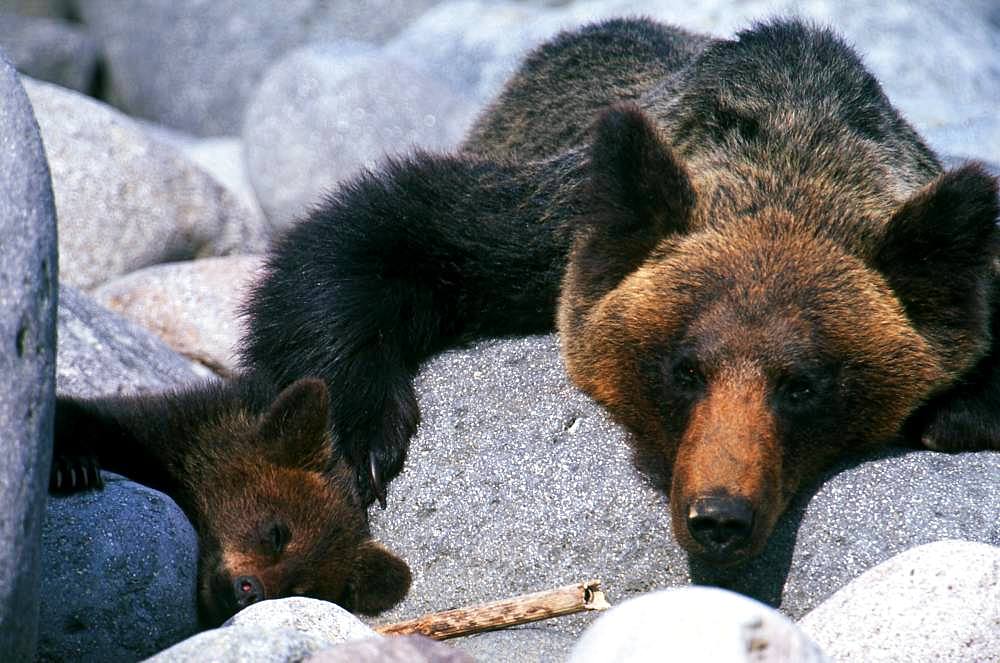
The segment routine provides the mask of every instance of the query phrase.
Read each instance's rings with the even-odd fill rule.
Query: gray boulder
[[[756,601],[722,589],[703,587],[688,587],[655,592],[636,597],[618,605],[596,620],[574,646],[568,663],[597,663],[607,661],[628,661],[632,663],[654,663],[666,660],[691,661],[709,661],[716,663],[827,663],[830,659],[793,623],[776,611]]]
[[[239,309],[250,285],[260,274],[262,259],[256,256],[230,256],[174,263],[149,267],[115,279],[94,291],[94,299],[102,305],[126,317],[154,333],[175,351],[221,374],[229,373],[236,369],[235,351],[243,329]]]
[[[99,55],[99,45],[89,34],[67,22],[44,18],[28,17],[0,13],[0,43],[19,71],[28,76],[82,92],[91,92],[95,82]]]
[[[173,501],[163,494],[105,472],[105,489],[49,499],[43,533],[39,657],[43,661],[95,660],[108,661],[133,661],[148,657],[197,631],[197,539],[193,528]]]
[[[940,541],[908,550],[869,570],[838,591],[803,618],[798,624],[836,661],[885,662],[905,660],[917,663],[942,661],[972,663],[994,659],[1000,648],[1000,547],[962,541]],[[993,500],[997,499],[997,484],[993,484]]]
[[[354,615],[336,604],[316,599],[304,597],[290,597],[282,599],[263,601],[252,605],[237,613],[225,623],[223,627],[251,627],[262,630],[289,629],[315,636],[331,643],[339,643],[381,637]]]
[[[211,376],[210,371],[178,355],[150,332],[99,305],[86,295],[68,286],[59,289],[57,379],[60,394],[81,397],[89,397],[168,389]]]
[[[374,534],[406,559],[414,573],[413,587],[404,602],[379,620],[395,621],[429,612],[548,588],[592,578],[602,579],[612,604],[652,590],[699,582],[726,586],[762,600],[797,618],[820,603],[837,589],[886,558],[922,543],[955,538],[1000,545],[1000,502],[994,493],[1000,482],[1000,453],[985,452],[951,455],[890,449],[864,459],[850,459],[800,495],[778,526],[762,556],[730,575],[692,564],[671,536],[666,499],[642,480],[630,464],[626,435],[592,402],[569,385],[552,336],[493,342],[447,353],[429,362],[417,381],[423,421],[411,447],[405,471],[389,487],[389,510],[372,512]],[[577,636],[590,618],[579,615],[541,623],[532,628]],[[510,653],[526,660],[539,660],[528,650]]]
[[[386,153],[405,153],[416,147],[441,150],[456,146],[472,121],[475,109],[466,99],[442,83],[415,70],[407,61],[378,54],[359,46],[353,49],[312,45],[290,53],[267,72],[248,109],[243,135],[250,178],[264,209],[275,225],[284,225],[361,167],[374,167]]]
[[[330,646],[329,642],[315,635],[288,628],[263,628],[255,626],[235,626],[208,630],[187,639],[147,659],[147,663],[201,663],[205,661],[216,663],[241,663],[247,661],[258,663],[291,663],[304,660],[309,656]]]
[[[220,0],[212,3],[198,0],[139,0],[123,4],[112,0],[78,0],[81,18],[103,43],[109,69],[111,92],[115,103],[131,113],[201,135],[234,135],[241,125],[244,106],[265,68],[289,49],[310,41],[355,38],[382,41],[437,0],[376,0],[359,4],[353,0],[294,0],[277,4]]]
[[[242,201],[245,207],[254,213],[265,232],[260,233],[264,241],[258,249],[263,250],[269,237],[270,228],[253,188],[246,165],[244,144],[239,137],[219,137],[193,140],[182,146],[181,150],[190,160],[212,176],[238,198]]]
[[[4,456],[0,468],[0,660],[31,660],[36,641],[41,525],[50,463],[55,376],[55,321],[57,301],[57,256],[55,210],[48,170],[36,120],[13,67],[0,52],[0,193],[0,376],[0,438]]]
[[[561,27],[572,27],[572,19],[561,14],[524,3],[481,0],[456,0],[439,5],[426,13],[386,45],[385,53],[430,76],[439,79],[480,104],[487,102],[497,93],[530,49],[557,33]]]
[[[156,263],[242,251],[240,246],[226,245],[237,236],[251,214],[224,188],[171,147],[151,139],[139,126],[110,107],[68,90],[33,80],[25,84],[40,124],[52,177],[59,219],[60,282],[90,289],[114,276]]]

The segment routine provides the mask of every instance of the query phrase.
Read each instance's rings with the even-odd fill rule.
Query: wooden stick
[[[407,621],[377,627],[373,630],[384,635],[394,635],[421,634],[436,640],[441,640],[510,627],[587,610],[604,610],[611,607],[600,588],[600,579],[585,582],[479,605],[432,613]]]

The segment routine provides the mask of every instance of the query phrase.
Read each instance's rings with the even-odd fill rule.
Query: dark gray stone
[[[54,388],[57,255],[55,211],[48,169],[33,112],[12,65],[0,52],[0,377],[0,446],[4,447],[0,464],[0,660],[31,660],[36,642],[41,523],[50,466]]]
[[[84,21],[102,41],[108,62],[112,94],[117,104],[131,113],[202,135],[234,135],[240,128],[244,106],[264,70],[289,49],[311,41],[350,38],[382,41],[437,0],[377,0],[361,3],[351,0],[291,0],[277,4],[228,0],[205,2],[198,0],[137,0],[123,4],[114,0],[79,0],[79,9]]]
[[[176,504],[163,494],[106,472],[104,490],[50,498],[43,531],[42,578],[39,641],[39,658],[43,661],[95,660],[108,661],[134,661],[150,656],[197,631],[197,539],[194,530]]]
[[[90,289],[116,276],[150,265],[198,257],[238,253],[260,249],[260,224],[253,223],[252,214],[231,193],[174,148],[151,138],[143,128],[107,105],[68,90],[34,80],[25,83],[40,125],[50,167],[60,225],[60,282]]]
[[[58,316],[58,352],[57,361],[58,389],[61,394],[84,397],[120,394],[130,392],[157,391],[182,385],[212,375],[207,369],[180,356],[150,332],[99,305],[86,295],[68,286],[61,289]]]
[[[0,14],[0,43],[16,66],[23,74],[82,92],[91,92],[94,85],[99,55],[99,45],[89,34],[69,23],[45,18],[24,17],[13,14]]]
[[[306,659],[304,663],[474,663],[475,659],[449,646],[419,635],[372,638],[354,642],[323,650]],[[481,660],[501,661],[501,657]]]
[[[721,584],[763,600],[796,619],[862,572],[895,554],[922,543],[955,538],[1000,545],[1000,452],[981,452],[952,455],[892,448],[864,459],[847,459],[821,483],[804,491],[782,519],[762,556],[730,576],[692,565],[671,535],[666,499],[640,479],[630,462],[626,436],[595,404],[568,384],[554,337],[549,336],[488,343],[442,355],[426,366],[417,380],[423,419],[402,475],[389,487],[389,509],[372,511],[374,534],[406,559],[414,573],[413,587],[404,602],[379,620],[391,622],[429,612],[536,591],[593,578],[601,578],[612,605],[654,589],[685,585],[693,581]],[[536,627],[576,637],[593,616],[579,615],[539,623]],[[531,651],[509,649],[509,655],[531,657]]]
[[[472,120],[475,110],[470,102],[447,86],[413,69],[407,62],[358,47],[354,49],[313,45],[291,52],[268,71],[248,109],[243,136],[250,179],[269,218],[280,227],[318,201],[321,195],[363,167],[375,167],[386,153],[407,153],[416,146],[431,149],[445,149],[457,145]]]

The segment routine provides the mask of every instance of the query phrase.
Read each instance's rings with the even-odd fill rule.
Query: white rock
[[[837,661],[887,662],[892,661],[969,663],[996,660],[1000,653],[1000,547],[965,541],[939,541],[908,550],[871,569],[841,589],[805,616],[798,624]],[[994,482],[994,499],[1000,500],[1000,486]]]
[[[720,663],[755,662],[819,663],[828,660],[817,646],[783,615],[759,602],[723,589],[691,586],[646,594],[620,604],[601,617],[585,631],[570,655],[569,663],[604,663],[608,661],[626,661],[634,663],[657,662],[668,660]]]

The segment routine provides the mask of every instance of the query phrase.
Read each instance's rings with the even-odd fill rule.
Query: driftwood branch
[[[442,640],[529,623],[587,610],[603,610],[611,607],[601,590],[599,579],[479,605],[432,613],[407,621],[375,627],[376,631],[384,635],[394,635],[421,634],[436,640]]]

